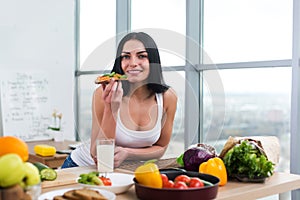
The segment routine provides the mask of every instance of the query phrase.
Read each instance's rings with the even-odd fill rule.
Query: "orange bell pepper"
[[[226,184],[227,182],[227,173],[226,168],[222,159],[218,157],[217,157],[209,159],[207,162],[205,162],[201,163],[199,167],[199,171],[200,173],[204,173],[212,175],[217,177],[221,180],[220,181],[219,185],[222,186]]]

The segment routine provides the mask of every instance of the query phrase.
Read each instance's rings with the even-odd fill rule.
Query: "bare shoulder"
[[[174,89],[170,88],[163,94],[164,101],[165,103],[163,104],[168,105],[176,105],[177,103],[177,95]]]
[[[102,99],[100,97],[102,96],[103,90],[101,86],[99,87],[97,87],[94,91],[94,98],[98,100],[99,98]]]

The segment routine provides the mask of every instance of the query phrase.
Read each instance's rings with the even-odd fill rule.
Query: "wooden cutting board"
[[[72,184],[76,184],[76,180],[78,177],[78,175],[74,173],[68,172],[62,170],[58,170],[57,173],[57,178],[53,181],[43,181],[42,184],[42,188],[56,187],[59,186]]]

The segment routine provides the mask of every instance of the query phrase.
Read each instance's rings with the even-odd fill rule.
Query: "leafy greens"
[[[261,177],[268,177],[272,175],[274,168],[274,164],[270,161],[268,161],[267,157],[263,154],[261,152],[256,145],[246,140],[245,140],[235,146],[227,152],[223,159],[225,165],[229,176],[240,175],[244,175],[250,178]]]

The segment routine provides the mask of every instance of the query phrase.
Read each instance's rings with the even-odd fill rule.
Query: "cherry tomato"
[[[186,183],[182,181],[175,181],[174,186],[173,188],[180,189],[188,189],[188,187]]]
[[[174,188],[174,182],[171,180],[170,179],[167,183],[163,184],[163,188]]]
[[[189,187],[192,188],[199,188],[204,187],[204,183],[199,179],[201,178],[196,177],[192,177],[191,179],[190,177]]]
[[[167,183],[169,180],[166,174],[161,174],[162,181],[163,185]]]
[[[174,182],[181,181],[185,183],[187,184],[185,185],[188,185],[190,181],[190,177],[186,175],[182,174],[184,175],[177,175],[179,176],[175,177]]]
[[[109,180],[111,179],[103,176],[98,177],[101,179],[105,187],[106,186],[111,186],[112,184],[111,180]]]

